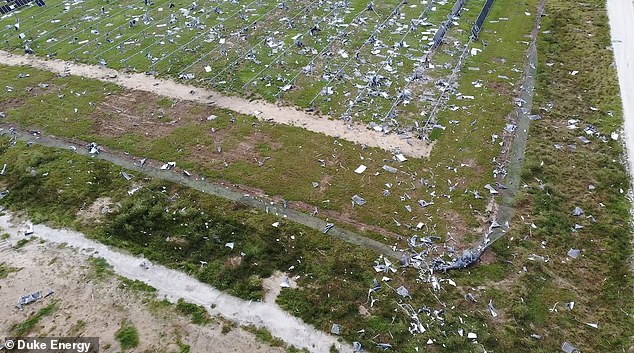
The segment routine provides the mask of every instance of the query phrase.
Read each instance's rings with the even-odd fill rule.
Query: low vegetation
[[[137,280],[131,280],[127,278],[119,276],[119,279],[123,287],[129,290],[132,290],[148,294],[153,294],[157,292],[157,289],[141,281]]]
[[[23,247],[28,244],[28,243],[32,241],[33,238],[24,238],[17,241],[14,247],[15,249],[19,249]]]
[[[19,269],[11,267],[7,265],[3,262],[0,262],[0,279],[4,279],[7,278],[10,273],[18,271]]]
[[[522,352],[560,352],[563,342],[569,342],[584,352],[627,352],[632,349],[634,326],[634,286],[629,259],[632,255],[631,204],[626,195],[631,185],[625,168],[622,141],[610,138],[613,132],[620,133],[623,120],[604,1],[594,0],[579,3],[557,0],[547,0],[538,45],[539,61],[536,93],[532,113],[542,118],[531,123],[527,151],[522,173],[523,188],[516,202],[517,207],[512,232],[494,246],[495,259],[491,265],[456,274],[455,281],[487,287],[487,298],[492,298],[500,316],[497,320],[483,313],[483,319],[494,329],[482,342],[488,350]],[[571,249],[581,249],[581,255],[575,260],[566,254]],[[583,208],[584,214],[578,217],[571,215],[575,207]],[[483,277],[485,269],[493,266],[496,271]],[[584,144],[578,136],[586,136],[591,143]],[[568,125],[577,125],[578,129],[569,129]],[[565,304],[575,302],[572,309]],[[586,127],[595,134],[586,134]],[[606,137],[604,142],[596,133]]]
[[[446,237],[447,233],[477,242],[485,222],[487,200],[474,198],[471,192],[478,189],[484,195],[483,185],[493,182],[493,159],[501,153],[499,145],[491,141],[491,134],[502,134],[506,117],[513,109],[514,82],[519,78],[518,69],[524,65],[524,45],[520,43],[532,27],[534,17],[524,15],[526,10],[532,10],[535,1],[514,1],[515,6],[495,7],[490,18],[504,17],[509,20],[487,23],[488,43],[484,51],[466,59],[465,68],[476,67],[477,71],[465,69],[458,81],[460,93],[477,97],[474,101],[451,98],[449,104],[458,108],[441,112],[438,121],[446,130],[434,129],[434,151],[429,159],[411,159],[398,164],[390,153],[374,148],[367,148],[298,128],[267,122],[213,107],[152,96],[146,93],[127,91],[100,82],[72,77],[59,78],[27,67],[3,67],[0,71],[0,84],[15,87],[4,100],[12,103],[6,111],[9,123],[61,137],[97,142],[110,150],[125,152],[140,158],[146,157],[159,161],[177,161],[177,166],[213,181],[241,187],[245,193],[270,195],[276,201],[287,200],[291,206],[309,213],[318,208],[318,217],[329,219],[390,245],[406,246],[398,238],[422,234],[415,226],[420,221],[435,235]],[[453,37],[466,40],[470,21],[476,16],[479,2],[469,3],[470,11],[465,11]],[[438,60],[453,64],[457,57],[452,42],[439,48]],[[441,4],[430,16],[443,19],[451,4]],[[50,83],[50,87],[31,95],[24,92],[42,82]],[[357,193],[368,202],[363,206],[353,207],[351,197]],[[352,172],[361,164],[368,167],[363,176]],[[400,169],[395,175],[381,168],[387,164]],[[435,205],[424,208],[418,205],[418,200],[433,201]],[[419,114],[413,103],[401,109]],[[420,7],[407,9],[408,14],[421,11]],[[32,73],[30,78],[17,78],[24,72]],[[476,88],[471,82],[482,80],[482,87]],[[451,71],[437,65],[438,70]],[[485,48],[480,42],[475,47]]]
[[[274,337],[268,329],[262,327],[258,327],[252,325],[248,326],[242,326],[245,330],[254,334],[258,340],[269,345],[273,347],[285,347],[286,343],[278,338]]]
[[[205,325],[213,321],[212,319],[207,311],[204,307],[198,305],[185,302],[181,299],[179,299],[176,305],[176,310],[181,313],[185,315],[191,316],[192,323],[199,325]]]
[[[139,339],[138,330],[131,323],[127,321],[123,321],[120,326],[120,328],[116,331],[115,336],[116,340],[119,342],[120,346],[123,351],[130,350],[136,348],[140,343]]]
[[[593,0],[582,3],[548,0],[539,39],[538,83],[533,112],[542,118],[532,122],[520,193],[511,232],[495,244],[477,267],[438,276],[455,280],[455,288],[444,281],[441,293],[430,292],[428,283],[410,268],[389,275],[372,303],[367,297],[374,278],[383,279],[371,268],[377,255],[277,217],[162,181],[137,176],[132,184],[120,177],[121,168],[63,151],[19,144],[10,148],[4,139],[0,151],[0,162],[10,165],[4,180],[11,193],[0,202],[12,209],[23,210],[35,221],[76,228],[96,239],[179,270],[246,300],[262,300],[264,293],[260,282],[278,269],[298,277],[299,289],[283,289],[277,300],[282,308],[327,332],[334,322],[340,325],[342,339],[361,342],[367,351],[373,351],[376,343],[388,342],[400,351],[431,350],[441,352],[558,352],[565,340],[587,352],[630,351],[634,306],[633,284],[628,269],[631,253],[630,204],[625,195],[631,187],[622,163],[623,145],[609,136],[620,129],[622,118],[603,1]],[[493,89],[482,94],[482,104],[440,115],[443,125],[458,115],[461,124],[434,135],[438,152],[427,161],[408,161],[409,172],[419,172],[418,177],[434,174],[441,194],[449,187],[446,179],[456,179],[449,168],[467,161],[478,167],[465,171],[460,195],[440,200],[433,211],[455,209],[473,229],[486,204],[462,190],[482,187],[493,168],[491,161],[500,151],[488,143],[491,133],[501,131],[512,105],[509,95],[497,95],[494,90],[513,90],[509,82],[499,85],[498,76],[507,76],[515,82],[524,63],[523,51],[512,48],[530,29],[537,1],[507,6],[495,6],[490,18],[509,17],[510,22],[487,23],[482,39],[489,45],[464,66],[480,67],[480,71],[466,71],[460,82],[465,94],[477,92],[465,87],[482,74]],[[294,201],[309,199],[327,210],[345,212],[350,193],[383,185],[387,179],[361,180],[341,166],[360,164],[359,153],[365,153],[363,163],[379,169],[387,155],[373,150],[363,152],[349,145],[333,147],[332,140],[280,126],[258,125],[257,132],[250,127],[255,121],[240,117],[236,126],[221,118],[215,126],[247,139],[259,132],[286,145],[279,148],[265,141],[253,148],[273,157],[263,168],[242,159],[224,167],[223,156],[197,170],[218,180],[252,185]],[[90,125],[77,118],[69,129],[59,120],[43,121],[25,114],[33,108],[28,104],[8,115],[12,121],[68,137],[91,138],[114,148],[163,160],[176,160],[187,168],[197,165],[192,157],[214,152],[194,150],[192,143],[215,147],[217,142],[197,133],[198,125],[189,125],[163,138],[143,140],[137,132],[115,138],[92,134]],[[400,191],[387,200],[379,194],[366,197],[371,207],[354,209],[353,219],[399,232],[391,217],[401,210]],[[408,331],[411,321],[396,305],[401,302],[432,312],[443,310],[442,326],[424,314],[427,332],[413,336]],[[76,221],[77,212],[105,195],[120,206],[96,225]],[[176,308],[201,324],[207,320],[205,308],[179,302]],[[339,154],[328,161],[328,173],[296,150],[298,146],[315,152],[314,159],[331,155],[334,147]],[[591,144],[581,144],[578,137],[589,124],[608,139],[604,142],[590,135]],[[334,174],[330,187],[321,194],[310,182]],[[405,284],[413,298],[399,298],[392,289]],[[250,328],[259,338],[269,343],[274,339],[268,331]],[[438,234],[450,232],[449,223],[436,218]],[[581,256],[573,260],[566,255],[570,248],[581,249]],[[233,140],[221,146],[230,151],[244,140]],[[568,120],[578,120],[579,130],[567,130]],[[490,299],[499,315],[492,318],[487,306]],[[576,206],[584,209],[584,217],[571,216]],[[41,80],[53,80],[42,73],[28,69]],[[465,293],[474,293],[478,302],[465,301]],[[477,332],[477,342],[466,337],[466,332]],[[143,187],[131,196],[127,193],[133,185]],[[96,272],[107,270],[107,264],[95,264]],[[14,80],[15,70],[2,78]],[[566,304],[577,303],[571,311]],[[279,228],[270,225],[279,220]]]
[[[104,258],[98,257],[90,257],[88,261],[93,270],[96,277],[99,278],[103,278],[107,276],[113,275],[112,267]]]
[[[17,337],[22,337],[28,335],[40,322],[43,318],[48,316],[55,312],[58,308],[57,302],[53,302],[40,309],[26,320],[21,323],[13,325],[10,330],[12,334]]]

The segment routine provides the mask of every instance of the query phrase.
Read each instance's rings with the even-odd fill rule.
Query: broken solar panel
[[[17,0],[13,1],[7,1],[6,5],[0,6],[0,14],[6,14],[10,12],[25,6],[34,1],[32,0]],[[44,6],[45,4],[43,0],[35,0],[35,4],[40,7]]]

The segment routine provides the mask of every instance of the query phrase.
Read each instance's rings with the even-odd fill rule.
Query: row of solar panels
[[[32,0],[14,0],[2,6],[0,6],[0,14],[6,14],[10,12],[25,6],[34,1]],[[40,7],[44,6],[45,5],[44,0],[35,0],[35,4]]]
[[[492,5],[494,0],[487,0],[482,9],[472,29],[471,34],[473,39],[477,39],[482,28],[483,23],[487,16]]]

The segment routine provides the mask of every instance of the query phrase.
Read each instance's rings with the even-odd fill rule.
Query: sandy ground
[[[43,225],[34,225],[34,236],[53,244],[65,244],[83,254],[84,258],[89,255],[101,257],[113,266],[113,271],[121,276],[134,280],[138,280],[157,288],[159,298],[165,298],[173,302],[181,298],[188,302],[204,306],[214,316],[219,315],[241,325],[254,325],[267,328],[273,335],[296,347],[308,349],[312,352],[328,352],[333,344],[342,353],[352,353],[352,347],[337,342],[337,338],[317,330],[285,312],[274,303],[268,302],[249,302],[233,297],[180,272],[157,265],[151,264],[147,270],[141,267],[142,259],[111,249],[104,245],[86,238],[80,233],[63,229],[53,229]],[[138,305],[126,297],[118,297],[107,292],[91,295],[96,285],[72,278],[67,279],[75,271],[79,271],[81,261],[68,257],[69,265],[49,264],[46,259],[34,264],[29,259],[16,256],[12,261],[21,261],[20,267],[25,267],[25,272],[20,271],[17,275],[27,274],[20,280],[12,279],[13,292],[9,292],[2,283],[1,296],[5,307],[0,308],[0,317],[4,318],[2,310],[7,310],[14,315],[23,315],[13,313],[12,308],[19,295],[50,287],[57,291],[61,297],[67,297],[69,313],[75,307],[88,307],[88,296],[107,300],[128,310],[140,310]],[[0,217],[0,227],[15,238],[24,232],[27,227],[26,223],[20,222],[13,223],[9,213]],[[141,331],[159,335],[162,327],[169,329],[169,325],[159,320],[154,324],[147,324],[140,320],[138,326]],[[96,333],[102,333],[106,336],[112,335],[106,329],[114,331],[118,328],[116,320],[100,320],[116,327],[96,327]],[[228,347],[217,352],[252,352],[243,346]],[[35,281],[28,279],[29,271],[42,274],[42,284],[35,285]],[[214,350],[200,349],[191,352],[215,352]],[[90,310],[101,311],[105,306],[98,306]],[[25,316],[15,316],[14,321],[21,321]],[[141,317],[132,312],[130,316],[136,319]],[[48,246],[44,253],[49,254],[52,247]],[[58,281],[67,282],[67,287],[60,285]],[[51,327],[61,326],[52,322]],[[73,298],[80,299],[76,303]]]
[[[611,31],[612,45],[616,62],[623,108],[624,120],[625,140],[629,156],[629,164],[630,172],[634,174],[634,130],[634,4],[632,0],[608,0],[607,5]]]
[[[268,353],[285,352],[280,348],[273,348],[257,341],[254,335],[236,327],[224,335],[221,331],[223,324],[219,319],[205,326],[193,325],[188,317],[177,314],[173,308],[148,309],[147,298],[150,294],[125,289],[120,281],[113,276],[97,278],[86,260],[88,256],[69,248],[60,248],[49,243],[40,243],[36,240],[17,250],[6,248],[0,251],[1,262],[19,271],[10,274],[6,279],[0,279],[0,338],[9,335],[11,325],[23,322],[32,314],[55,301],[59,308],[52,314],[44,318],[32,331],[30,335],[49,336],[71,336],[100,337],[101,352],[117,352],[121,349],[114,336],[121,322],[126,320],[134,325],[139,331],[140,345],[133,351],[140,352],[178,352],[177,340],[190,346],[192,352],[257,352]],[[50,290],[56,291],[53,295],[26,307],[21,311],[14,306],[19,296],[39,290],[46,294]]]
[[[98,66],[64,62],[60,60],[47,60],[33,56],[11,54],[5,51],[0,51],[0,63],[11,66],[26,65],[60,74],[64,73],[66,64],[70,69],[70,73],[74,75],[114,83],[126,88],[149,92],[159,95],[176,99],[194,101],[204,103],[213,103],[219,107],[235,111],[242,114],[251,115],[263,120],[271,120],[283,124],[301,127],[307,130],[339,138],[356,143],[391,151],[398,150],[411,157],[428,157],[431,151],[431,145],[415,138],[404,139],[394,134],[384,135],[368,129],[363,125],[357,124],[349,125],[339,120],[330,119],[312,114],[290,107],[283,107],[261,101],[251,101],[237,97],[223,95],[217,92],[196,87],[177,83],[171,80],[158,79],[141,73],[137,74],[126,74]],[[189,93],[194,90],[194,94]]]
[[[622,104],[623,108],[624,130],[624,136],[628,158],[628,165],[632,182],[634,182],[634,1],[630,0],[607,0],[607,6],[609,19],[611,30],[612,43],[619,81]],[[634,271],[634,257],[631,260],[631,267]]]
[[[288,283],[292,289],[297,289],[297,284],[292,277],[288,277],[287,274],[279,271],[275,271],[272,276],[263,280],[262,285],[266,293],[264,298],[264,302],[274,304],[278,296],[281,292],[281,284],[287,277],[288,279]]]

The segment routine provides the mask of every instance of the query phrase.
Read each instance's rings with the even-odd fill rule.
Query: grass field
[[[434,352],[558,352],[564,340],[586,352],[631,352],[634,302],[627,257],[631,256],[630,204],[625,195],[630,188],[626,171],[622,168],[623,148],[610,134],[619,130],[622,122],[604,4],[596,0],[584,4],[548,0],[539,36],[539,74],[533,113],[542,117],[532,123],[512,231],[496,243],[475,268],[441,275],[441,289],[432,292],[429,278],[412,269],[399,269],[388,281],[371,268],[377,255],[285,221],[279,229],[270,226],[275,217],[168,183],[137,176],[132,183],[119,177],[120,168],[69,153],[35,146],[3,147],[0,163],[8,163],[8,174],[1,181],[10,192],[2,202],[10,208],[26,210],[35,221],[77,228],[97,239],[183,271],[242,298],[262,299],[261,280],[277,269],[299,277],[300,290],[283,290],[277,302],[285,309],[328,332],[333,322],[342,325],[342,338],[360,342],[371,352],[378,343],[392,343],[396,351],[412,351],[417,348]],[[72,77],[60,78],[28,68],[1,67],[0,84],[14,89],[0,97],[8,122],[45,133],[100,143],[112,150],[163,161],[176,161],[179,167],[206,176],[208,180],[238,184],[249,192],[263,192],[308,212],[318,206],[321,215],[364,231],[364,234],[405,248],[405,238],[413,235],[440,235],[450,246],[477,242],[488,223],[486,183],[494,184],[493,171],[500,153],[499,138],[493,142],[492,133],[502,136],[524,64],[537,1],[494,5],[480,41],[471,44],[483,52],[468,57],[457,80],[459,92],[474,99],[450,95],[449,108],[438,113],[438,123],[447,129],[432,129],[435,146],[430,158],[396,163],[390,153],[364,148],[292,127],[261,122],[223,110],[126,91],[113,86]],[[30,33],[32,45],[41,56],[52,50],[65,59],[82,44],[68,43],[76,34],[78,43],[88,40],[76,53],[93,63],[104,57],[98,51],[107,50],[109,67],[135,66],[139,70],[157,70],[159,75],[177,76],[184,68],[197,74],[193,82],[248,96],[271,98],[315,54],[298,55],[299,48],[273,50],[261,42],[254,61],[227,65],[268,36],[290,45],[291,38],[316,20],[337,14],[347,23],[361,13],[368,25],[339,28],[352,33],[337,40],[337,31],[324,27],[317,37],[305,36],[304,45],[334,53],[329,57],[316,56],[314,77],[301,75],[294,82],[299,87],[286,92],[280,99],[306,107],[329,80],[324,73],[334,74],[347,60],[338,51],[352,55],[358,47],[368,57],[363,70],[373,70],[384,65],[368,53],[370,46],[362,46],[374,27],[398,4],[385,1],[366,11],[364,2],[310,8],[317,18],[304,21],[300,15],[296,30],[283,24],[278,34],[266,30],[249,33],[245,41],[226,40],[227,57],[206,57],[187,68],[203,52],[220,55],[212,50],[219,41],[208,33],[216,16],[210,10],[199,14],[205,29],[183,28],[170,44],[168,35],[158,40],[139,26],[127,27],[131,12],[142,18],[143,6],[129,7],[124,2],[108,10],[117,15],[111,43],[106,42],[104,28],[91,35],[85,25],[62,27],[54,33],[50,18],[86,16],[87,3],[60,15],[30,19],[26,11],[19,15],[23,29],[31,20],[42,25]],[[429,73],[434,79],[446,78],[457,58],[457,49],[466,42],[470,18],[476,18],[479,2],[469,2],[459,26],[453,27],[447,38],[456,38],[434,54],[432,62],[439,65]],[[352,66],[342,70],[353,79],[333,80],[332,100],[315,99],[320,110],[340,114],[361,90]],[[407,48],[407,54],[394,55],[391,96],[407,83],[404,81],[424,47]],[[276,28],[285,11],[299,11],[309,3],[289,2],[290,10],[269,3],[247,12],[249,19],[264,15],[266,28]],[[406,32],[393,33],[401,25],[423,12],[423,2],[403,6],[401,17],[376,36],[389,45]],[[77,212],[108,196],[116,207],[98,223],[79,217]],[[388,107],[382,97],[348,111],[367,122],[377,117],[361,110],[376,105],[379,117]],[[413,336],[409,331],[411,319],[399,304],[410,304],[418,312],[427,331]],[[162,60],[158,53],[165,48],[177,49],[203,32],[207,40]],[[212,82],[196,82],[207,74],[201,67],[230,68]],[[150,7],[149,17],[169,16],[168,4],[158,1]],[[438,4],[429,21],[440,21],[453,4]],[[416,116],[429,102],[417,102],[398,108]],[[373,306],[367,292],[376,277],[383,287],[372,297],[378,300]],[[227,34],[242,26],[236,18],[224,20]],[[356,193],[366,199],[367,205],[351,207],[350,197]],[[400,298],[393,290],[404,284],[412,298]],[[427,95],[428,86],[412,86],[417,98]],[[424,33],[412,33],[405,41],[421,43]],[[15,32],[0,32],[17,49]],[[217,4],[227,18],[233,8],[229,3]],[[566,253],[572,248],[581,250],[581,257],[572,260]],[[362,176],[352,172],[360,163],[369,166]],[[584,217],[571,216],[576,205],[584,209]],[[400,169],[395,175],[382,170],[383,164]],[[130,197],[126,192],[137,184],[144,188]],[[435,203],[423,209],[417,205],[418,199]],[[498,316],[492,317],[487,306],[492,301]],[[571,131],[569,119],[575,119],[579,128]],[[465,299],[466,293],[475,295],[477,303]],[[144,55],[149,47],[154,66]],[[136,42],[114,48],[132,37]],[[582,134],[592,142],[584,144],[578,138]],[[46,38],[66,39],[46,44]],[[414,225],[422,221],[426,225],[418,231]],[[477,340],[467,338],[469,332],[478,334]],[[486,198],[474,199],[474,190]],[[576,302],[572,310],[565,303]]]
[[[120,185],[119,169],[104,162],[62,151],[35,146],[27,147],[21,144],[8,149],[4,146],[0,161],[12,165],[3,179],[4,186],[12,192],[2,200],[4,206],[25,211],[34,221],[75,228],[105,243],[122,248],[151,260],[183,271],[232,294],[248,299],[261,299],[263,295],[261,280],[271,275],[274,270],[286,271],[291,276],[298,276],[299,290],[282,290],[278,303],[290,312],[327,331],[334,322],[343,326],[342,336],[349,341],[359,341],[372,350],[374,340],[380,339],[397,347],[411,347],[421,344],[429,336],[412,338],[407,330],[409,317],[400,312],[394,322],[395,301],[399,296],[389,287],[408,286],[418,305],[435,305],[435,299],[426,295],[428,284],[416,283],[417,271],[406,271],[393,274],[383,290],[373,295],[382,302],[371,307],[367,301],[367,291],[376,275],[372,267],[377,255],[292,223],[285,222],[278,228],[270,226],[277,218],[205,194],[159,181],[144,180],[142,189],[130,196]],[[95,200],[109,197],[111,213],[88,219],[77,214],[78,209],[89,209]],[[95,268],[102,272],[108,267],[96,260]],[[452,291],[446,296],[460,298],[459,292]],[[360,305],[370,314],[359,315]],[[450,320],[454,325],[460,325],[457,317]],[[469,320],[469,326],[483,327]],[[233,241],[234,249],[224,245]],[[365,334],[357,334],[360,329],[366,330]],[[199,261],[208,262],[203,268]]]
[[[0,98],[9,121],[27,128],[64,137],[97,142],[110,149],[163,161],[174,160],[179,167],[204,176],[209,180],[240,185],[248,192],[260,192],[289,201],[291,205],[309,213],[318,208],[320,217],[332,219],[339,225],[360,229],[369,236],[389,244],[404,245],[398,241],[399,237],[426,233],[443,237],[451,236],[464,243],[476,241],[487,224],[486,198],[476,200],[472,193],[477,191],[485,197],[488,192],[483,185],[493,182],[493,159],[499,152],[499,144],[491,142],[491,134],[502,134],[506,115],[513,109],[511,98],[515,88],[510,84],[520,76],[512,69],[521,67],[525,45],[515,43],[529,33],[534,18],[525,15],[521,6],[511,10],[503,9],[509,21],[488,22],[483,38],[490,43],[482,53],[468,58],[465,67],[479,67],[479,71],[465,70],[458,81],[462,94],[478,96],[472,101],[452,99],[449,103],[458,109],[441,112],[438,117],[448,130],[434,129],[435,148],[430,159],[411,159],[403,163],[396,162],[391,154],[372,148],[366,149],[301,129],[261,122],[226,111],[186,102],[178,102],[137,92],[125,91],[115,86],[72,77],[58,78],[44,72],[23,68],[3,68],[0,77],[3,85],[14,87],[13,91]],[[364,206],[352,207],[351,197],[356,194],[368,201]],[[400,170],[394,175],[381,169],[386,163]],[[361,164],[369,167],[362,176],[352,172]],[[457,60],[440,47],[439,56],[445,55],[448,61]],[[502,17],[502,9],[494,8],[490,18]],[[435,203],[424,208],[418,205],[418,200]],[[475,88],[472,81],[483,80],[483,87]],[[466,37],[465,21],[461,21],[462,38]],[[17,78],[24,71],[32,75],[27,78]],[[45,89],[37,85],[43,81],[51,85]],[[415,227],[420,221],[425,225],[421,231]],[[211,114],[218,116],[214,121],[206,121]],[[474,5],[467,15],[475,17]],[[493,40],[502,35],[505,41]]]
[[[513,231],[494,247],[500,279],[487,282],[488,291],[494,298],[501,320],[488,319],[496,328],[490,348],[499,351],[530,352],[558,352],[564,342],[569,342],[584,352],[630,352],[634,346],[632,337],[634,301],[630,261],[632,254],[630,216],[631,203],[625,195],[631,187],[623,163],[623,144],[610,138],[612,132],[619,132],[623,125],[616,73],[613,64],[605,1],[592,1],[581,4],[555,0],[547,1],[538,46],[539,59],[537,88],[532,113],[541,115],[541,119],[532,122],[522,175],[523,190],[517,201]],[[581,256],[575,260],[566,254],[571,249],[581,249]],[[585,214],[576,218],[571,213],[575,207],[581,207]],[[588,126],[597,127],[592,137],[583,131]],[[569,129],[570,119],[577,120],[578,129]],[[585,135],[592,142],[585,144],[578,138]],[[565,303],[576,302],[573,309],[566,308]],[[547,262],[540,261],[538,256],[544,256]],[[540,339],[531,338],[532,334],[539,335]],[[588,324],[598,324],[596,329]]]
[[[429,43],[442,22],[446,20],[454,1],[419,1],[408,3],[392,0],[379,2],[368,8],[368,1],[318,1],[298,0],[278,3],[271,1],[239,4],[223,1],[195,5],[159,0],[147,5],[130,2],[104,3],[92,1],[66,5],[52,1],[42,8],[26,8],[0,19],[0,36],[5,48],[23,50],[26,42],[39,55],[52,55],[59,58],[96,64],[101,63],[116,69],[129,69],[182,79],[225,92],[283,102],[305,108],[312,107],[335,118],[350,117],[358,121],[382,124],[386,129],[411,130],[415,121],[424,125],[424,115],[441,94],[435,80],[446,78],[467,41],[471,26],[483,2],[479,0],[467,1],[460,17],[448,31],[445,45],[432,53]],[[418,67],[424,68],[423,81],[409,82],[410,77]],[[405,89],[412,92],[408,105],[399,104],[398,97]],[[422,58],[430,54],[432,66],[422,63]],[[378,79],[375,85],[369,85],[369,79],[374,76]],[[20,23],[20,30],[15,30],[13,25],[16,21]]]

